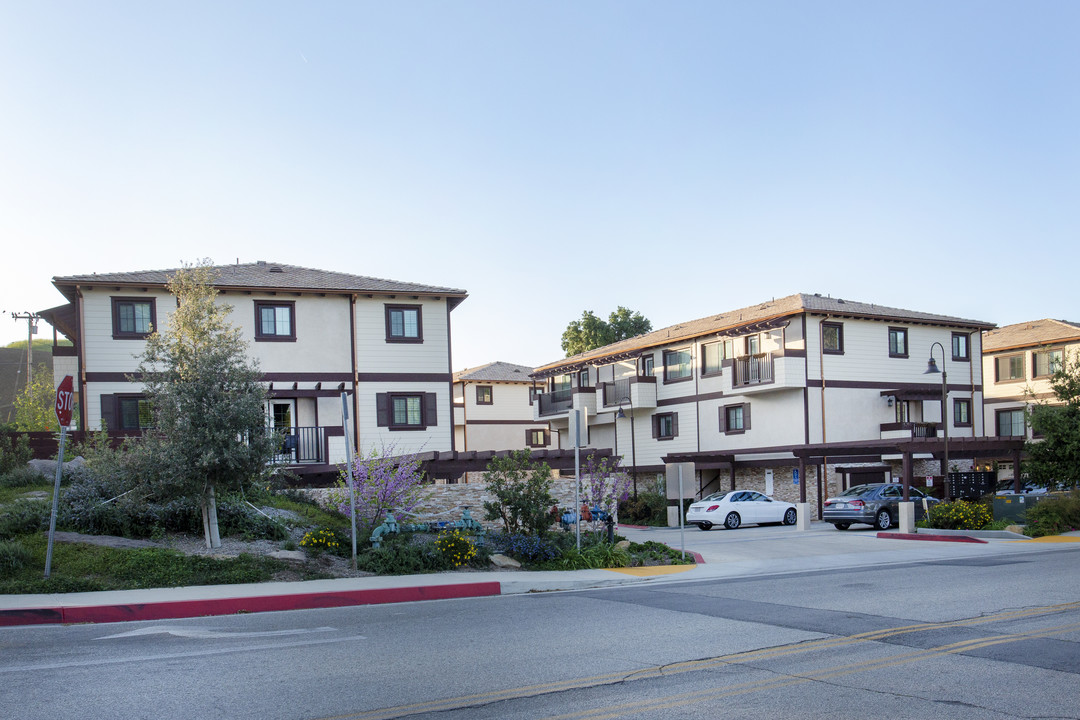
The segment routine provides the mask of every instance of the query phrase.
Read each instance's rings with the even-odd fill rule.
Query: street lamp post
[[[631,429],[632,463],[633,495],[636,498],[638,494],[636,471],[636,442],[634,422],[634,411],[631,399],[627,396],[620,399],[618,412],[615,420],[624,419],[626,415],[623,410],[623,402],[629,403],[631,411],[630,416]],[[618,432],[616,427],[616,448],[617,446],[617,438]]]
[[[945,368],[945,352],[942,344],[935,341],[931,347],[927,369],[923,374],[935,374],[940,372],[942,384],[941,406],[944,446],[943,481],[944,487],[943,492],[945,501],[950,500],[950,491],[948,482],[949,464],[947,392],[947,374]],[[942,365],[940,371],[935,362],[933,352],[935,346],[941,349],[942,359]]]

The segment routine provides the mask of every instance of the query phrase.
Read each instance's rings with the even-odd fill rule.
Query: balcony
[[[538,394],[534,406],[534,420],[551,420],[558,416],[568,417],[571,411],[577,409],[583,410],[591,416],[596,414],[596,388],[591,387],[563,389]]]
[[[326,442],[325,427],[295,427],[281,430],[281,444],[274,458],[275,462],[289,465],[322,464],[326,462],[327,446]]]
[[[899,423],[894,422],[880,424],[880,439],[932,438],[938,437],[938,423],[910,422]]]
[[[599,387],[602,394],[602,407],[614,409],[619,407],[620,403],[628,399],[634,408],[656,408],[656,378],[652,376],[631,376],[616,380],[612,383],[601,383]]]
[[[750,356],[742,356],[733,360],[729,370],[724,371],[731,377],[731,391],[740,393],[763,392],[786,390],[793,388],[802,388],[806,386],[806,370],[805,359],[801,357],[775,356],[771,353],[763,353]]]
[[[735,358],[733,365],[732,385],[733,389],[749,386],[765,384],[774,382],[774,364],[771,352],[753,355]]]

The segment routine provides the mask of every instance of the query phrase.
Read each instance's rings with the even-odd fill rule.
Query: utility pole
[[[33,335],[37,333],[37,321],[41,316],[33,312],[21,313],[11,312],[11,317],[15,320],[25,320],[28,322],[27,349],[27,372],[26,387],[29,388],[31,384],[32,378]]]

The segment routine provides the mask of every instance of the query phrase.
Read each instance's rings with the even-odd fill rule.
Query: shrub
[[[435,549],[432,543],[414,543],[407,537],[384,542],[379,549],[371,548],[358,555],[357,565],[360,570],[382,575],[394,575],[436,572],[449,569],[443,554]]]
[[[618,512],[620,523],[660,526],[667,526],[667,501],[664,495],[654,492],[641,492],[635,497],[628,498],[620,503]]]
[[[502,520],[506,534],[544,535],[552,523],[550,508],[556,503],[550,492],[552,487],[551,468],[545,463],[536,464],[531,461],[530,450],[513,451],[506,456],[493,458],[487,466],[487,488],[496,498],[496,502],[484,501],[485,520]]]
[[[30,500],[21,500],[0,510],[0,538],[11,538],[48,529],[51,510],[49,502]]]
[[[560,555],[560,549],[552,540],[536,536],[517,534],[493,534],[487,540],[487,544],[494,550],[524,563],[541,563],[553,560]]]
[[[17,488],[51,484],[51,480],[29,467],[20,467],[9,470],[0,476],[0,487],[8,487]]]
[[[434,542],[435,546],[442,554],[446,562],[454,569],[473,560],[477,555],[477,549],[471,540],[460,533],[457,528],[440,533]]]
[[[1025,534],[1034,537],[1056,535],[1066,532],[1080,529],[1080,491],[1074,491],[1066,495],[1054,495],[1041,500],[1027,509],[1025,513]]]
[[[979,530],[993,520],[992,510],[984,504],[958,500],[953,502],[935,504],[929,511],[926,523],[927,527],[938,529]]]
[[[28,438],[25,434],[19,433],[14,425],[0,425],[0,474],[5,474],[14,469],[24,467],[33,457]]]
[[[323,527],[305,533],[299,544],[304,550],[316,556],[326,552],[334,555],[351,557],[351,539],[342,536],[340,529]]]
[[[30,564],[32,555],[29,550],[16,541],[0,541],[0,577],[9,577],[18,571]]]

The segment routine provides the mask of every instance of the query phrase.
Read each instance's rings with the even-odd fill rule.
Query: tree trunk
[[[212,485],[207,494],[202,497],[201,504],[203,519],[204,535],[207,549],[211,549],[220,547],[221,543],[219,534],[216,510],[216,502]]]

